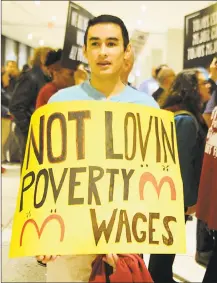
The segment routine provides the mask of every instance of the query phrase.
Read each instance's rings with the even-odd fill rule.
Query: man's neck
[[[100,92],[105,95],[106,98],[119,94],[125,87],[125,86],[122,82],[119,76],[115,77],[116,78],[101,79],[98,78],[93,75],[91,75],[90,83],[92,87],[93,87]]]

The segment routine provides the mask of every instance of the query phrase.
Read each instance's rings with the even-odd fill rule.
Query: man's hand
[[[41,262],[46,264],[46,263],[55,261],[58,257],[59,259],[59,256],[49,255],[45,255],[47,256],[40,255],[42,256],[36,256],[37,261],[41,261]]]
[[[107,256],[106,254],[104,258],[103,256],[103,261],[110,265],[112,268],[113,266],[113,273],[116,269],[117,262],[119,258],[117,254],[107,254]]]
[[[214,58],[210,66],[210,77],[215,83],[217,80],[217,58]]]

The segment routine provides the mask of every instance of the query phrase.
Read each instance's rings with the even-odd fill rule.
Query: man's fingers
[[[117,254],[112,254],[114,262],[115,262],[115,265],[117,263],[118,259],[119,258]]]
[[[36,258],[38,261],[42,261],[44,258],[44,256],[40,255],[41,256],[36,256]]]
[[[53,255],[44,255],[46,256],[39,255],[41,256],[36,256],[36,258],[37,260],[42,262],[43,263],[47,263],[51,261],[55,261],[58,257],[59,259],[59,256]]]

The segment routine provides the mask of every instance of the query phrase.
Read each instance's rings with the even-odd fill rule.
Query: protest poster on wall
[[[207,68],[210,64],[214,56],[217,55],[217,3],[202,10],[196,12],[186,16],[185,15],[184,36],[184,68],[202,67]]]
[[[87,67],[88,64],[86,59],[83,55],[82,49],[84,41],[84,36],[88,23],[89,19],[93,18],[93,15],[83,8],[76,4],[72,1],[69,1],[67,20],[66,27],[62,59],[61,60],[62,67],[74,69],[78,60],[80,62],[82,63]]]
[[[85,101],[75,101],[49,104],[38,109],[32,116],[23,166],[14,220],[10,250],[10,257],[42,255],[91,254],[122,253],[185,253],[185,233],[183,191],[178,158],[174,118],[171,112],[143,106],[124,103]]]

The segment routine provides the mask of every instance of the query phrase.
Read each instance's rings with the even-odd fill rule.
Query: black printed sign
[[[63,67],[70,68],[74,69],[77,64],[77,60],[81,62],[87,66],[87,62],[83,55],[82,49],[84,41],[84,36],[88,23],[89,19],[93,18],[93,15],[88,12],[88,11],[71,1],[69,1],[69,3],[67,21],[66,27],[64,44],[62,60],[61,62]]]
[[[207,68],[210,64],[213,58],[217,53],[217,3],[202,10],[196,12],[192,14],[185,16],[184,37],[184,68],[203,67]]]

